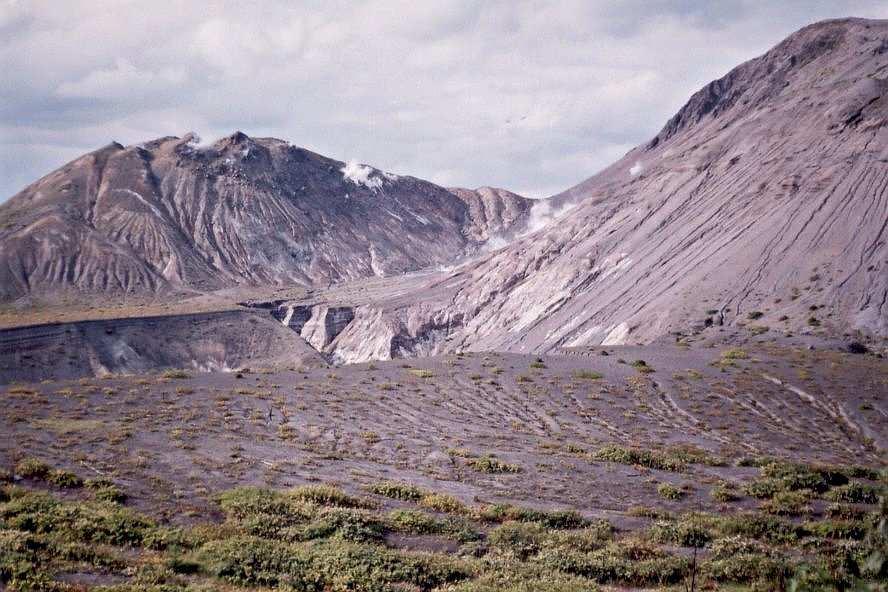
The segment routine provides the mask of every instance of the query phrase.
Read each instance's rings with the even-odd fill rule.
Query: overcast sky
[[[758,55],[801,26],[825,18],[849,15],[888,18],[888,1],[628,0],[491,1],[447,0],[181,2],[156,0],[0,0],[0,202],[64,162],[114,140],[127,144],[195,130],[205,141],[240,130],[252,135],[278,137],[340,160],[355,159],[393,172],[418,176],[444,185],[505,187],[536,198],[552,194],[579,182],[653,135],[696,89],[745,60]]]

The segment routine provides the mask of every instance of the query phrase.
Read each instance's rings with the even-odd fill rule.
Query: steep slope
[[[322,285],[348,279],[392,274],[451,263],[478,250],[492,235],[507,232],[522,219],[530,201],[509,192],[488,189],[451,191],[412,177],[397,176],[363,165],[332,160],[277,139],[251,138],[239,132],[206,147],[199,146],[194,136],[163,138],[137,146],[124,147],[115,143],[79,158],[31,185],[0,207],[0,299],[14,299],[27,294],[49,294],[69,291],[105,295],[119,293],[153,294],[181,290],[209,290],[240,285]]]
[[[395,302],[359,307],[352,323],[335,342],[341,359],[351,360],[462,349],[532,351],[591,344],[646,343],[675,332],[720,331],[724,326],[773,335],[784,332],[836,335],[855,331],[871,338],[888,334],[888,21],[844,20],[822,22],[800,30],[761,57],[755,58],[697,92],[657,136],[594,177],[549,200],[545,207],[560,214],[555,223],[446,275],[435,275],[421,288]]]
[[[580,203],[556,223],[482,262],[458,279],[452,306],[469,317],[458,339],[467,346],[526,350],[605,342],[647,341],[711,318],[716,323],[737,323],[765,313],[756,325],[797,331],[823,325],[840,332],[854,330],[885,336],[888,329],[888,22],[851,19],[825,22],[804,28],[764,55],[742,65],[695,94],[652,141],[631,151],[615,165],[553,200],[554,204]]]

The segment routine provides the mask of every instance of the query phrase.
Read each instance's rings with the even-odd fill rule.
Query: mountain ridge
[[[449,190],[414,177],[394,175],[359,163],[337,161],[273,138],[255,138],[238,131],[204,147],[195,135],[165,137],[127,147],[115,142],[79,158],[43,177],[0,206],[0,270],[1,296],[5,300],[69,290],[86,293],[146,293],[214,290],[238,285],[295,284],[310,286],[376,275],[395,274],[452,262],[483,247],[491,237],[517,229],[532,202],[507,190]]]

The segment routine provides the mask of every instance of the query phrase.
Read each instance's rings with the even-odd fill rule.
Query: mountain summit
[[[508,235],[523,218],[531,202],[506,190],[449,190],[416,178],[391,174],[363,164],[339,162],[273,138],[253,138],[239,132],[204,146],[196,136],[168,137],[128,147],[115,143],[79,158],[29,186],[0,207],[0,298],[10,300],[29,294],[48,295],[70,291],[108,295],[123,293],[152,294],[186,290],[206,291],[241,285],[318,285],[370,276],[382,276],[448,264],[479,249],[493,236]]]

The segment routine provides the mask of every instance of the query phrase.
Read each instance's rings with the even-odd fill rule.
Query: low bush
[[[36,458],[25,458],[17,463],[15,467],[15,474],[26,479],[43,479],[48,476],[52,469],[50,465]]]
[[[877,503],[880,493],[880,489],[874,486],[854,482],[836,487],[827,492],[824,497],[828,500],[836,502],[859,503],[873,504]]]
[[[491,474],[518,473],[522,471],[521,467],[513,464],[506,463],[492,456],[486,455],[476,458],[468,459],[467,463],[474,471]]]
[[[392,481],[381,481],[370,486],[369,491],[375,494],[394,499],[409,501],[417,501],[423,497],[427,493],[418,487],[410,484]]]
[[[761,508],[764,512],[771,514],[785,516],[798,516],[811,513],[812,509],[809,503],[812,496],[811,492],[804,490],[798,491],[781,491],[774,494],[772,498],[762,503]]]
[[[596,460],[614,462],[622,464],[643,466],[654,469],[677,472],[685,471],[686,467],[684,462],[676,458],[663,453],[653,451],[622,447],[617,445],[609,445],[598,450],[592,455]]]
[[[47,482],[61,488],[80,488],[83,484],[83,480],[78,476],[72,472],[61,470],[52,470],[45,477]]]
[[[658,494],[665,499],[672,500],[679,500],[683,498],[685,494],[682,490],[668,483],[661,483],[657,488]]]

